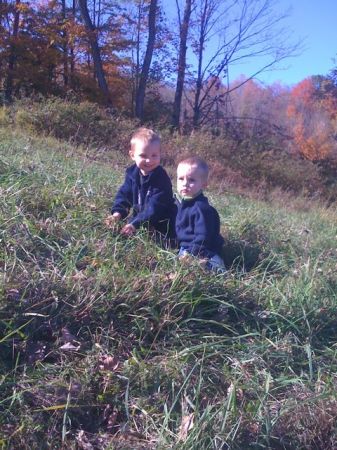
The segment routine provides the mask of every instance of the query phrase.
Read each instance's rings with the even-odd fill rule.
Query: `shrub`
[[[27,105],[27,99],[16,106],[15,120],[17,125],[21,127],[37,133],[41,133],[54,136],[59,139],[66,140],[76,145],[94,146],[99,148],[103,147],[110,146],[117,150],[123,149],[128,141],[132,130],[137,126],[134,122],[125,119],[121,120],[117,117],[93,103],[87,102],[77,103],[56,98],[49,98],[38,102],[34,102]]]
[[[10,110],[6,107],[1,107],[0,110],[0,126],[8,126],[11,122]]]
[[[237,158],[232,158],[232,163],[236,169],[239,169],[244,176],[249,180],[249,185],[260,185],[264,183],[268,190],[272,187],[279,187],[286,191],[298,194],[302,193],[311,195],[322,190],[322,185],[317,168],[312,162],[294,157],[286,153],[278,153],[271,151],[260,152],[257,150],[254,152],[241,151]]]

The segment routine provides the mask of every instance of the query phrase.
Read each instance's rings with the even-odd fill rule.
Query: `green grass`
[[[219,210],[226,239],[225,256],[230,269],[225,276],[206,273],[197,265],[181,266],[173,252],[160,249],[141,231],[133,239],[125,239],[103,226],[115,192],[122,179],[126,162],[120,155],[100,160],[85,151],[49,138],[40,138],[4,128],[0,130],[0,261],[1,278],[0,297],[0,447],[7,448],[220,449],[298,449],[334,449],[337,445],[336,354],[337,322],[337,234],[336,209],[307,204],[298,210],[298,199],[288,199],[286,208],[280,195],[273,204],[256,201],[229,193],[225,195],[212,191],[207,194]]]

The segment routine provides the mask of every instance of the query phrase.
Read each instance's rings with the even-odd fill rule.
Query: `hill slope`
[[[1,443],[8,448],[142,448],[216,449],[229,448],[337,448],[336,426],[337,414],[335,345],[337,334],[337,292],[336,211],[315,207],[306,211],[265,204],[228,194],[209,192],[209,197],[219,210],[226,239],[225,254],[230,270],[226,275],[208,274],[197,265],[181,267],[173,252],[161,250],[142,232],[130,240],[104,228],[103,222],[115,191],[123,176],[123,164],[93,162],[76,149],[52,139],[31,137],[4,128],[0,132],[0,242],[2,287],[0,293]]]

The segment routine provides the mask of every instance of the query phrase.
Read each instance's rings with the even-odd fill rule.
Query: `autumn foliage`
[[[31,2],[20,0],[0,0],[0,104],[9,104],[18,99],[30,98],[39,101],[43,98],[62,99],[79,104],[89,102],[108,106],[110,113],[133,118],[136,114],[137,94],[142,76],[142,61],[146,52],[147,26],[147,16],[150,4],[149,0],[113,3],[106,1],[79,2],[87,6],[90,22],[88,26],[76,0],[38,0]],[[243,76],[231,82],[219,73],[203,74],[196,89],[192,66],[182,65],[187,71],[183,85],[184,93],[176,106],[174,86],[170,81],[177,75],[176,44],[174,32],[165,25],[163,5],[158,4],[156,14],[156,41],[145,93],[144,114],[139,119],[163,127],[170,126],[184,134],[201,129],[221,138],[226,150],[233,152],[233,158],[237,155],[239,164],[238,148],[243,148],[252,160],[262,161],[265,155],[281,154],[285,159],[294,155],[328,168],[329,173],[334,174],[337,166],[337,78],[334,72],[327,76],[315,76],[308,78],[291,88],[276,83],[269,86]],[[107,91],[102,90],[96,62],[98,56]],[[96,42],[99,54],[94,57],[93,46]],[[196,27],[195,18],[189,26]],[[175,116],[175,126],[170,122]],[[58,104],[53,99],[50,104]]]
[[[9,100],[13,97],[30,95],[36,93],[41,93],[45,95],[65,95],[70,92],[75,93],[81,97],[95,101],[102,101],[101,94],[97,86],[89,43],[90,37],[74,6],[67,5],[65,0],[61,2],[55,0],[41,1],[28,3],[18,0],[0,3],[0,83],[5,97]],[[120,18],[114,26],[103,28],[93,32],[101,40],[102,54],[105,71],[116,107],[122,107],[121,100],[128,90],[128,88],[123,71],[128,62],[127,59],[119,57],[118,52],[126,48],[130,43],[123,34],[123,25]]]
[[[292,124],[295,143],[300,153],[306,158],[313,161],[323,160],[330,156],[336,148],[335,133],[336,99],[331,92],[321,94],[317,86],[315,86],[313,78],[307,78],[293,88],[287,112]]]

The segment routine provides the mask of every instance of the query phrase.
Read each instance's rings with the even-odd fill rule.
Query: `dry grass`
[[[150,449],[154,448],[203,449],[281,448],[336,449],[336,339],[337,279],[336,224],[334,211],[321,207],[296,211],[294,204],[287,208],[228,194],[225,198],[210,190],[209,196],[220,212],[227,243],[228,273],[224,276],[204,272],[198,265],[184,267],[179,264],[174,253],[160,249],[146,234],[139,233],[132,239],[124,239],[104,227],[103,223],[113,195],[124,174],[111,166],[90,158],[77,149],[49,138],[38,138],[6,129],[0,132],[0,211],[0,265],[2,281],[0,292],[0,372],[0,431],[2,448],[83,448]]]

